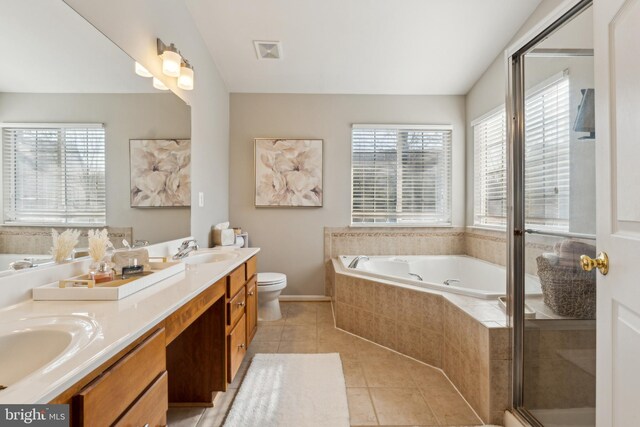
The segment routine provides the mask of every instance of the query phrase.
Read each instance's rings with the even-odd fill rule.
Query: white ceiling
[[[134,61],[120,49],[61,0],[52,1],[32,0],[3,0],[0,4],[0,32],[2,63],[0,70],[0,92],[61,93],[130,93],[159,92],[152,88],[151,80],[141,78],[134,74]]]
[[[502,50],[541,0],[248,0],[187,0],[190,11],[213,56],[230,92],[402,94],[465,94]],[[282,42],[283,59],[257,61],[253,40],[278,40]]]

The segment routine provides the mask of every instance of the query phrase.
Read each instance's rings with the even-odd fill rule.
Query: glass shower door
[[[587,7],[520,54],[520,157],[519,178],[514,204],[519,206],[521,236],[519,256],[511,261],[519,264],[519,271],[523,278],[520,284],[521,319],[513,319],[522,336],[514,342],[520,346],[519,356],[513,363],[521,365],[514,371],[520,378],[514,384],[520,387],[517,407],[532,423],[547,426],[595,426],[595,320],[596,274],[581,269],[580,257],[584,255],[594,258],[596,254],[595,243],[595,147],[597,135],[594,125],[594,101],[592,31],[592,7]]]

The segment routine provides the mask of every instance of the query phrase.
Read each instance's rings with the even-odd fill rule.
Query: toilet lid
[[[281,273],[266,272],[264,273],[257,273],[257,279],[258,285],[265,285],[283,282],[286,281],[286,275]]]

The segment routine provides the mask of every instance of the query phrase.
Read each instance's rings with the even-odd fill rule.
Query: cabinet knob
[[[252,292],[249,292],[249,296],[253,296],[254,295],[254,291],[250,291]]]
[[[245,306],[245,302],[243,301],[239,302],[236,304],[240,307],[244,307]]]
[[[245,347],[245,343],[243,343],[239,345],[240,350],[241,349],[244,349]]]

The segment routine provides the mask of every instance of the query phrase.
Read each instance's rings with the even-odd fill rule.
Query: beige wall
[[[464,96],[421,96],[232,94],[230,112],[230,218],[234,226],[240,226],[249,232],[251,245],[261,247],[259,270],[283,272],[288,275],[289,283],[286,294],[324,295],[323,246],[323,227],[350,225],[350,152],[351,124],[356,123],[429,124],[453,124],[453,222],[455,226],[464,225],[464,120]],[[253,139],[258,137],[318,138],[324,140],[324,204],[322,208],[288,209],[254,208],[254,172]]]
[[[127,0],[63,0],[127,53],[155,75],[191,106],[192,172],[192,200],[198,201],[198,192],[204,192],[205,206],[200,208],[195,202],[191,210],[191,232],[203,246],[209,242],[211,225],[228,219],[229,179],[229,95],[206,45],[196,27],[185,2],[180,1],[152,0],[131,1]],[[166,78],[161,71],[161,62],[156,53],[156,41],[158,37],[167,42],[173,42],[195,68],[195,87],[193,91],[184,91],[176,88],[176,79]]]
[[[178,208],[138,209],[130,207],[130,192],[129,139],[190,138],[190,108],[179,98],[172,94],[34,94],[1,93],[0,98],[0,122],[52,122],[101,123],[105,124],[106,144],[106,169],[107,225],[114,227],[133,227],[133,238],[148,240],[152,243],[176,239],[190,234],[190,208]]]

